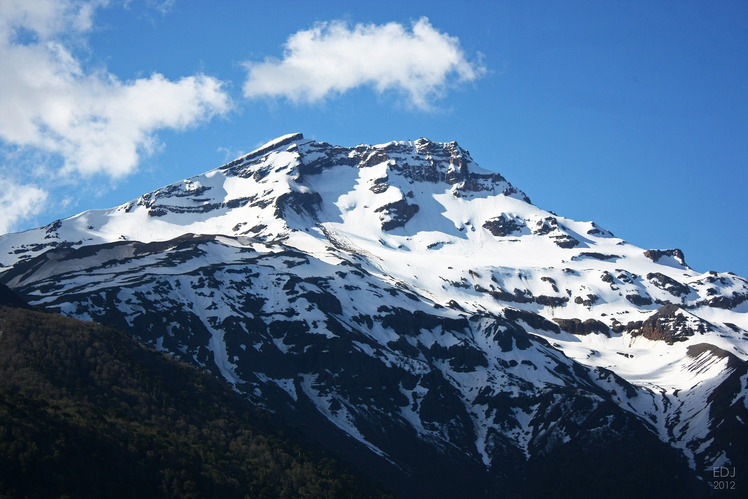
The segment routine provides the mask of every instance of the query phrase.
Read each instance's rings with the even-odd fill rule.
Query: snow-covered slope
[[[308,140],[296,134],[282,137],[222,167],[162,188],[116,208],[90,211],[27,232],[0,236],[0,280],[34,303],[75,316],[120,325],[158,347],[212,369],[270,409],[328,422],[369,450],[403,468],[414,466],[405,447],[418,444],[493,472],[546,456],[598,431],[606,439],[633,434],[675,448],[699,475],[719,466],[746,462],[744,452],[748,373],[748,281],[733,274],[699,273],[689,268],[680,250],[644,250],[589,222],[574,221],[536,207],[501,175],[481,169],[459,145],[422,140],[346,148]]]

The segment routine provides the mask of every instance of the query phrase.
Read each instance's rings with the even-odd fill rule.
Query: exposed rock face
[[[381,213],[381,224],[382,230],[387,231],[391,230],[395,228],[402,227],[419,211],[419,206],[414,204],[408,204],[404,198],[397,201],[377,208],[374,212]]]
[[[685,341],[691,336],[698,334],[705,334],[707,330],[707,326],[705,322],[684,311],[680,306],[669,304],[664,306],[640,325],[636,323],[632,323],[630,329],[632,336],[642,336],[648,339],[656,341],[664,341],[669,344],[673,344],[674,342]]]
[[[514,233],[520,232],[523,226],[514,219],[513,219],[503,214],[488,220],[482,225],[485,228],[495,236],[500,237],[504,237],[512,235]]]
[[[593,222],[591,224],[592,228],[590,228],[587,232],[588,235],[602,236],[607,237],[614,237],[612,232],[603,229]]]
[[[682,250],[675,248],[677,249],[669,249],[663,250],[651,249],[644,252],[645,256],[655,262],[658,262],[662,259],[671,259],[678,264],[684,267],[688,268]]]
[[[688,286],[680,283],[674,279],[658,272],[653,273],[648,273],[646,277],[649,280],[658,287],[677,297],[681,298],[689,294],[691,290]]]
[[[587,307],[590,307],[599,301],[599,296],[592,294],[587,294],[585,298],[578,296],[574,298],[574,303],[583,305]]]
[[[605,254],[597,252],[581,252],[576,256],[572,258],[575,259],[590,258],[605,261],[609,261],[618,259],[621,255],[609,254]]]
[[[563,227],[559,225],[558,220],[554,217],[545,217],[544,219],[538,220],[532,228],[532,232],[537,235],[546,235],[552,239],[557,246],[567,249],[577,247],[580,243],[580,241],[564,231]]]
[[[637,293],[635,293],[626,295],[626,299],[633,304],[639,306],[647,306],[652,304],[654,302],[647,296],[643,296]]]
[[[577,239],[567,234],[563,234],[565,235],[551,236],[557,246],[568,249],[573,248],[579,245],[581,243]]]
[[[607,336],[610,334],[610,328],[603,322],[593,319],[584,320],[584,322],[579,319],[554,319],[555,322],[564,330],[572,334],[578,335],[597,334],[603,334]]]

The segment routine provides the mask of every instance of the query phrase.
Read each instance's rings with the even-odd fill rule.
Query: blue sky
[[[0,228],[0,232],[23,230],[89,209],[115,206],[168,183],[207,171],[278,136],[299,131],[309,138],[347,146],[427,137],[439,141],[457,140],[482,167],[500,172],[541,207],[578,220],[591,220],[642,248],[681,248],[695,270],[732,271],[748,277],[746,214],[748,210],[748,2],[479,1],[363,2],[136,0],[3,0],[0,4]]]

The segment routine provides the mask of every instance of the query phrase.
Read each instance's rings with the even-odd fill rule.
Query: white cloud
[[[61,34],[73,32],[84,32],[91,29],[93,22],[93,15],[96,8],[107,5],[109,0],[3,0],[0,4],[0,31],[4,36],[11,34],[19,28],[33,32],[40,40],[46,40]]]
[[[48,0],[3,0],[0,4],[0,89],[0,139],[11,145],[34,148],[62,157],[64,164],[63,173],[75,172],[84,175],[102,173],[117,178],[132,173],[137,167],[141,154],[152,152],[156,140],[154,133],[160,129],[183,129],[229,110],[230,100],[217,79],[203,75],[188,76],[172,82],[159,74],[124,82],[105,70],[86,71],[69,47],[70,36],[84,34],[91,29],[95,9],[107,2],[102,1]]]
[[[19,184],[9,179],[0,177],[0,185],[2,185],[0,192],[0,234],[5,233],[12,229],[17,222],[23,219],[33,216],[41,211],[48,196],[47,192],[36,186]]]
[[[163,15],[166,15],[174,6],[176,0],[148,0],[147,5],[151,8],[156,10]]]
[[[400,24],[390,23],[384,25],[358,24],[351,28],[345,22],[337,21],[317,25],[311,29],[295,33],[286,41],[283,60],[267,59],[263,62],[246,62],[248,77],[243,88],[245,97],[285,97],[295,102],[316,102],[332,94],[342,93],[359,86],[372,86],[379,94],[392,89],[404,93],[412,105],[421,108],[428,108],[431,100],[442,96],[448,86],[453,83],[473,81],[486,72],[480,64],[468,61],[457,38],[441,33],[432,27],[427,18],[422,18],[413,24],[410,31]]]

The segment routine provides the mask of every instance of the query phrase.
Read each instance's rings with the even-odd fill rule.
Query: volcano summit
[[[118,327],[156,348],[210,370],[254,402],[301,426],[400,495],[532,495],[552,491],[568,493],[698,495],[708,492],[714,468],[729,467],[747,472],[748,370],[748,280],[730,273],[701,273],[689,268],[680,249],[640,249],[590,221],[574,221],[532,205],[528,196],[497,173],[481,169],[458,143],[437,143],[424,139],[343,148],[293,135],[284,136],[221,167],[162,188],[115,208],[89,211],[27,232],[0,236],[0,281],[37,307]]]

